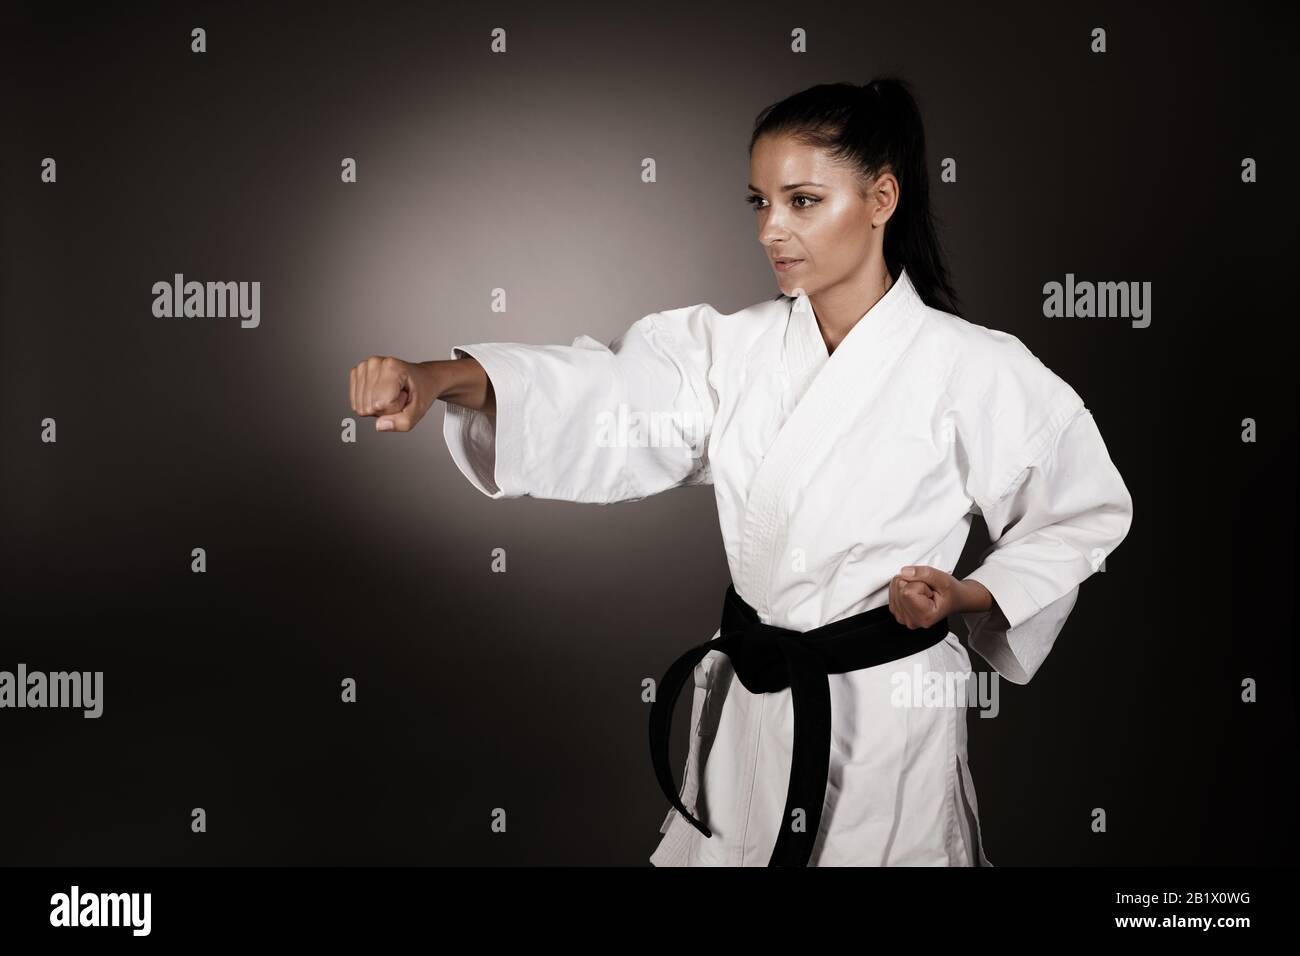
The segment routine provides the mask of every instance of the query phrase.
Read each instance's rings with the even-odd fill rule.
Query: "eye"
[[[808,209],[820,202],[820,199],[807,194],[797,194],[792,198],[792,202],[796,203],[795,209]],[[762,208],[766,200],[755,194],[751,194],[746,197],[746,201],[756,211]],[[807,200],[806,204],[798,204],[799,200]]]

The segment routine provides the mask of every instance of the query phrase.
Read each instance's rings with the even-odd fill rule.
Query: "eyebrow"
[[[822,188],[827,188],[823,184],[811,182],[804,182],[800,183],[788,184],[781,188],[781,192],[787,192],[791,190],[805,186],[810,186]],[[751,184],[747,184],[747,188],[754,192],[761,193],[762,191]]]

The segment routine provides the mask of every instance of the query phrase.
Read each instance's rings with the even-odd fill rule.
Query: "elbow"
[[[1093,571],[1105,571],[1104,561],[1128,536],[1132,526],[1134,510],[1132,498],[1126,487],[1120,484],[1121,494],[1104,508],[1106,523],[1104,539],[1106,543],[1093,549]]]
[[[1126,486],[1121,482],[1122,495],[1117,507],[1120,527],[1114,546],[1117,547],[1128,535],[1132,525],[1134,513],[1134,504],[1131,494]]]

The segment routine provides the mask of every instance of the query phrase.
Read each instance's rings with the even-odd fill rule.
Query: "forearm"
[[[491,415],[495,414],[495,395],[490,378],[478,361],[471,357],[450,360],[431,360],[420,364],[434,374],[438,387],[437,398]]]
[[[990,610],[994,603],[991,593],[982,583],[972,579],[958,581],[957,599],[955,603],[954,611],[958,613],[977,612]]]
[[[1007,622],[991,593],[981,582],[971,579],[967,579],[958,582],[958,591],[956,605],[951,613],[963,613],[992,611],[995,618],[1004,626]]]

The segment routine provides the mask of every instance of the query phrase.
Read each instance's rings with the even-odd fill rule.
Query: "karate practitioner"
[[[761,112],[750,143],[750,187],[759,238],[782,294],[729,315],[701,303],[645,315],[609,346],[583,335],[570,346],[493,343],[457,346],[449,359],[415,363],[374,355],[350,372],[351,406],[383,430],[410,431],[439,397],[447,403],[443,438],[471,485],[492,498],[527,496],[595,503],[630,501],[685,485],[713,485],[732,583],[712,642],[692,638],[658,687],[650,724],[656,775],[672,805],[651,860],[655,865],[987,865],[967,749],[965,703],[898,702],[899,675],[970,673],[970,658],[946,619],[962,614],[974,649],[1006,680],[1023,685],[1040,669],[1077,598],[1080,586],[1126,536],[1132,519],[1132,500],[1081,397],[1012,335],[961,319],[931,218],[922,119],[906,82],[886,76],[866,85],[820,84]],[[682,684],[691,687],[690,747],[680,788],[667,767],[668,717]],[[993,544],[964,581],[951,576],[977,512],[986,522]]]

